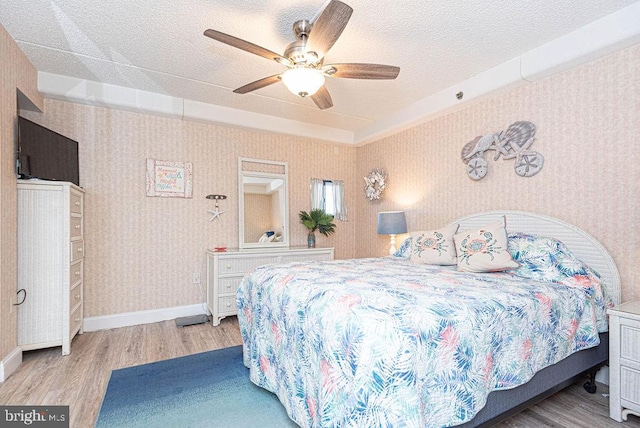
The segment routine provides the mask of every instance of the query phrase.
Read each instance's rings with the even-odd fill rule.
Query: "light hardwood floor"
[[[0,405],[70,405],[70,426],[82,428],[94,426],[111,370],[242,344],[236,317],[223,319],[219,327],[214,328],[209,324],[179,327],[172,321],[87,333],[76,337],[72,344],[72,354],[63,357],[59,348],[26,352],[23,356],[23,363],[9,379],[0,385]],[[630,420],[622,424],[617,423],[608,417],[608,399],[602,396],[607,386],[599,385],[597,394],[592,395],[585,392],[580,382],[500,424],[501,428],[525,427],[529,428],[544,427],[606,427],[635,428],[640,427],[640,418],[630,415]]]

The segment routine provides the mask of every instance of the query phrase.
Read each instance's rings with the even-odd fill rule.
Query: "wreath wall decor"
[[[386,182],[387,174],[381,169],[375,169],[370,172],[368,176],[364,177],[365,185],[365,196],[371,201],[380,200],[384,191],[386,188]]]

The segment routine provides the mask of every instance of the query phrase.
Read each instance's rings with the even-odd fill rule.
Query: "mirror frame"
[[[239,238],[238,244],[240,249],[264,249],[289,247],[290,243],[289,220],[288,176],[288,166],[287,162],[282,162],[258,159],[238,157],[238,212],[239,218],[238,222]],[[265,243],[255,242],[245,242],[244,235],[245,226],[244,199],[244,177],[270,178],[283,180],[284,203],[281,207],[282,212],[283,238],[281,242],[269,242]],[[243,162],[247,162],[259,164],[281,166],[284,170],[283,174],[243,170]]]

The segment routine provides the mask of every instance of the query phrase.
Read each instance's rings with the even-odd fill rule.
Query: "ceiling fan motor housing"
[[[293,31],[297,39],[308,38],[310,32],[312,28],[312,24],[307,20],[297,20],[293,25]]]
[[[314,52],[307,52],[306,47],[307,40],[312,28],[312,24],[307,20],[297,20],[293,26],[293,31],[297,39],[297,40],[289,44],[283,55],[297,65],[302,65],[313,66],[318,60],[318,55]]]

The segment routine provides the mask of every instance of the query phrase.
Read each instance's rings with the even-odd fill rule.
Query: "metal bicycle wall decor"
[[[516,174],[523,177],[530,177],[540,172],[544,163],[543,154],[529,149],[535,140],[536,127],[532,122],[524,121],[519,121],[511,124],[507,130],[476,137],[462,148],[461,157],[466,166],[467,173],[470,178],[477,181],[485,177],[488,171],[488,163],[484,158],[484,152],[491,150],[495,150],[494,161],[498,160],[501,154],[504,160],[515,159],[514,169]]]

